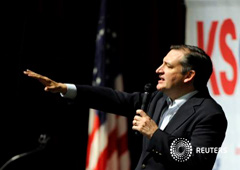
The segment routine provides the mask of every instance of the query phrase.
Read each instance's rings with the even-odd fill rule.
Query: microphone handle
[[[148,92],[144,92],[143,101],[142,99],[141,111],[142,109],[145,113],[146,112],[147,106],[149,95],[149,93]]]
[[[142,109],[145,113],[146,112],[149,95],[149,92],[144,92],[144,94],[141,106],[141,111]],[[139,135],[141,134],[137,131],[135,131],[135,135]]]

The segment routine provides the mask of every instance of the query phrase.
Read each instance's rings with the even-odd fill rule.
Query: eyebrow
[[[170,66],[174,66],[172,64],[168,62],[163,60],[163,63]]]

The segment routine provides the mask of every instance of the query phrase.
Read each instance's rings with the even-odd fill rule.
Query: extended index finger
[[[24,70],[24,74],[25,74],[30,77],[38,79],[42,79],[45,77],[43,76],[42,75],[32,71],[28,69],[25,71]]]

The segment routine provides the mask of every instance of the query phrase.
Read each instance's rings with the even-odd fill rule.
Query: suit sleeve
[[[122,92],[105,87],[96,87],[85,85],[76,85],[77,89],[77,96],[74,101],[81,106],[85,106],[91,108],[99,110],[106,112],[113,113],[125,116],[129,116],[129,114],[135,114],[137,108],[139,108],[141,104],[141,93],[137,92],[131,93]]]

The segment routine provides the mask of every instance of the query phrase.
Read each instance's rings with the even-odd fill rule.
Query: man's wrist
[[[75,85],[73,84],[66,83],[64,84],[66,87],[66,92],[64,93],[60,93],[61,96],[65,98],[67,98],[74,99],[77,95],[77,89]]]

